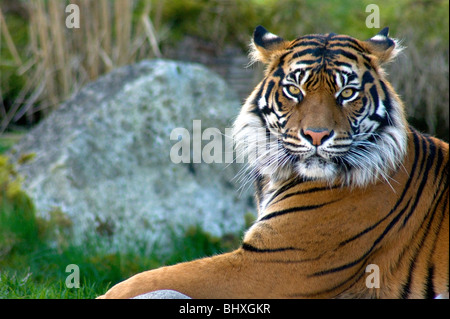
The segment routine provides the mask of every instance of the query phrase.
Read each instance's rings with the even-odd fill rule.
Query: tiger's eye
[[[346,98],[350,98],[355,93],[354,89],[350,88],[346,88],[348,89],[344,89],[341,93],[340,96],[345,99]]]
[[[300,89],[297,87],[293,85],[290,85],[288,88],[289,93],[295,96],[296,94],[297,96],[300,92]]]

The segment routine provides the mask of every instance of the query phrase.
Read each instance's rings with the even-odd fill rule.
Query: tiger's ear
[[[393,59],[401,52],[402,48],[397,40],[389,37],[389,29],[390,28],[386,27],[377,34],[368,40],[364,41],[367,51],[378,58],[379,64],[382,64],[390,61]]]
[[[258,62],[262,62],[266,64],[272,61],[274,57],[279,56],[281,51],[287,48],[289,42],[278,36],[269,32],[263,26],[257,26],[253,34],[253,38],[250,47],[250,54],[251,63]]]

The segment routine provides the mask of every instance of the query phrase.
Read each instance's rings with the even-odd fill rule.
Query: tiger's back
[[[384,29],[365,42],[345,35],[328,34],[304,36],[288,42],[258,26],[255,31],[252,46],[251,59],[266,64],[265,76],[248,98],[235,122],[234,135],[239,156],[247,159],[249,169],[246,180],[255,182],[258,218],[245,234],[241,247],[233,252],[140,273],[113,287],[103,298],[129,297],[160,289],[173,289],[195,298],[433,298],[440,294],[449,294],[449,221],[448,144],[418,132],[407,124],[403,103],[387,80],[382,66],[393,59],[400,50],[397,42],[388,36],[388,30]]]

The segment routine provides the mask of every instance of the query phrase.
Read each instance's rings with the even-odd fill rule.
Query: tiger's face
[[[292,41],[286,41],[258,26],[254,34],[251,57],[266,64],[266,75],[247,100],[235,124],[234,132],[237,148],[247,156],[254,175],[268,175],[273,180],[287,179],[295,174],[304,179],[322,180],[332,183],[339,181],[346,185],[363,186],[381,179],[389,181],[389,173],[398,166],[404,155],[406,147],[406,123],[402,104],[385,77],[381,65],[391,59],[399,52],[395,41],[387,36],[387,28],[365,42],[343,35],[330,34],[305,36]]]

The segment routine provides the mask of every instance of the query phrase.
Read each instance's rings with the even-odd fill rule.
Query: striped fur
[[[249,158],[248,180],[255,181],[259,216],[245,235],[241,247],[234,252],[143,272],[115,286],[100,298],[124,298],[159,289],[174,289],[195,298],[434,298],[439,295],[449,295],[449,218],[448,143],[420,133],[406,123],[402,103],[387,80],[382,68],[383,63],[390,61],[399,51],[397,42],[388,37],[387,28],[365,42],[347,36],[330,34],[305,36],[288,42],[258,27],[255,31],[251,58],[267,65],[265,77],[246,101],[235,123],[235,137],[241,155]],[[369,274],[365,271],[370,264],[379,268],[379,289],[367,284]]]

